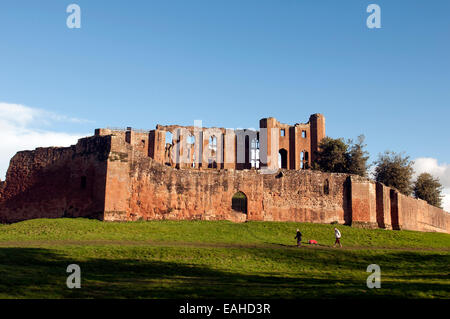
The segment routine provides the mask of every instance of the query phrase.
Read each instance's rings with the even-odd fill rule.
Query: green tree
[[[374,174],[375,180],[395,189],[406,195],[410,195],[412,192],[412,186],[411,179],[414,172],[412,166],[413,162],[409,160],[409,156],[402,156],[402,154],[389,151],[387,151],[382,154],[379,154],[378,160],[374,164],[376,165]]]
[[[354,141],[350,140],[349,141],[350,146],[347,155],[347,172],[351,174],[361,175],[359,176],[367,177],[368,164],[367,165],[368,158],[369,160],[368,152],[365,150],[366,144],[364,144],[365,136],[361,134],[358,138],[357,144],[352,142]]]
[[[346,173],[347,171],[347,152],[349,147],[342,138],[335,139],[328,137],[324,137],[320,143],[319,148],[315,162],[313,164],[313,169],[321,170],[325,172]]]
[[[314,169],[326,172],[343,173],[356,174],[362,176],[367,176],[367,167],[368,153],[364,149],[366,145],[364,143],[364,135],[359,135],[357,144],[350,140],[346,143],[343,138],[334,139],[329,137],[323,138],[319,146],[319,150],[316,154],[316,159],[312,167]]]
[[[438,179],[433,178],[432,174],[426,173],[421,173],[418,177],[414,184],[414,194],[416,198],[422,199],[426,201],[431,205],[442,208],[442,195],[441,193],[443,188]]]

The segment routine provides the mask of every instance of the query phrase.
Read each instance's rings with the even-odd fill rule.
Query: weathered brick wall
[[[450,234],[450,213],[446,213],[448,214],[445,214],[445,218],[446,232]]]
[[[397,230],[403,229],[402,228],[402,217],[401,210],[402,212],[401,200],[399,199],[401,195],[399,192],[393,189],[390,189],[389,192],[390,196],[391,212],[391,221],[392,229]]]
[[[422,200],[406,196],[402,194],[398,194],[398,199],[401,208],[400,212],[402,224],[401,223],[401,228],[406,230],[429,231],[450,232],[448,221],[449,214],[438,208],[427,204],[427,202]]]
[[[106,165],[106,161],[109,151],[109,137],[98,138],[93,137],[79,140],[78,145],[65,148],[39,148],[33,151],[25,151],[17,153],[11,160],[6,179],[0,198],[0,222],[14,222],[34,218],[79,217],[87,217],[102,218],[103,212]]]
[[[294,171],[290,170],[281,172],[283,174],[262,175],[264,189],[262,213],[264,214],[264,220],[308,222],[330,223],[335,221],[341,223],[351,223],[348,199],[347,175],[343,174],[332,174],[309,170]]]
[[[0,179],[0,200],[1,202],[2,193],[3,195],[3,190],[6,185],[5,181],[1,181]]]
[[[404,195],[380,183],[378,183],[359,177],[351,176],[351,204],[352,226],[376,228],[396,229],[446,232],[450,233],[449,214],[443,210],[430,205],[425,201]]]
[[[135,158],[133,163],[108,161],[108,180],[113,185],[108,185],[106,196],[107,202],[106,207],[110,207],[114,204],[124,203],[119,207],[106,212],[105,220],[168,219],[195,219],[218,220],[225,219],[234,221],[257,220],[266,220],[329,223],[335,221],[344,223],[348,217],[345,183],[347,176],[343,174],[329,174],[306,170],[300,171],[285,171],[268,175],[256,170],[205,170],[175,169],[161,165],[147,158]],[[233,196],[238,190],[247,195],[247,215],[232,210],[231,205]],[[130,175],[130,183],[123,183],[117,179],[112,179],[110,175],[119,176]],[[328,194],[325,194],[324,184],[328,180]],[[115,166],[112,173],[110,165]],[[126,209],[126,215],[122,212]]]
[[[398,199],[401,203],[401,209],[400,211],[402,223],[402,229],[406,229],[415,230],[419,227],[417,222],[418,214],[423,214],[423,207],[419,207],[420,201],[402,194],[398,194]]]
[[[442,232],[444,231],[450,233],[449,214],[443,214],[441,209],[430,205],[423,201],[421,201],[421,205],[423,208],[422,212],[419,212],[417,218],[418,230],[423,231],[438,231]]]
[[[89,217],[112,221],[122,221],[142,219],[190,219],[242,221],[251,220],[331,223],[335,221],[361,227],[374,227],[428,231],[450,232],[450,214],[423,201],[405,196],[390,188],[365,178],[343,174],[332,174],[309,170],[282,170],[269,174],[263,170],[176,169],[157,162],[149,157],[148,150],[152,133],[131,133],[107,130],[98,130],[96,136],[79,140],[77,145],[65,148],[43,148],[17,153],[11,161],[6,181],[0,183],[0,221],[13,222],[32,218]],[[234,211],[231,206],[233,194],[240,191],[247,196],[247,214]]]
[[[390,188],[380,183],[376,183],[376,213],[377,225],[379,228],[392,229],[391,212]]]
[[[244,213],[239,213],[231,211],[231,197],[239,190],[245,193],[248,199],[248,219],[258,219],[261,211],[261,201],[263,193],[262,184],[258,182],[258,177],[255,172],[206,170],[202,171],[185,169],[177,170],[159,165],[151,161],[142,161],[133,165],[131,173],[131,191],[130,206],[128,212],[131,219],[194,219],[217,220],[225,219],[235,221],[245,221],[246,217]]]
[[[113,135],[111,138],[111,147],[109,157],[107,163],[107,167],[105,195],[104,220],[127,220],[127,214],[130,204],[130,195],[131,191],[130,182],[130,166],[133,161],[134,155],[135,153],[132,146],[132,143],[127,143],[122,135]]]
[[[145,152],[140,151],[133,136],[128,141],[119,132],[111,137],[111,151],[107,164],[105,200],[105,220],[115,221],[120,220],[155,219],[225,219],[234,221],[257,220],[269,220],[311,222],[330,222],[351,223],[351,218],[348,207],[349,195],[345,186],[348,175],[342,174],[329,174],[308,170],[285,170],[281,173],[263,174],[256,170],[220,170],[176,169],[158,163],[147,156]],[[232,196],[239,191],[247,195],[247,215],[231,210]]]
[[[370,228],[374,228],[378,227],[377,218],[377,210],[376,185],[373,181],[363,178],[356,176],[350,176],[351,184],[351,203],[352,225],[357,226]]]

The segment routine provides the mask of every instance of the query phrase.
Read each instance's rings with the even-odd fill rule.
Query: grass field
[[[237,224],[229,222],[185,221],[167,221],[111,223],[82,219],[41,219],[0,226],[0,298],[295,298],[450,298],[450,235],[446,234],[405,231],[367,230],[341,226],[343,248],[334,248],[334,225],[272,222],[252,222]],[[66,285],[66,269],[69,264],[78,264],[81,268],[82,288],[69,290]],[[368,264],[378,264],[381,268],[381,289],[369,289],[366,285]],[[303,242],[313,238],[319,242],[318,246],[306,245],[297,249],[294,238],[296,227],[303,232]]]

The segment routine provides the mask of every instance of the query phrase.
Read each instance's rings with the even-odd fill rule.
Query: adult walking
[[[334,246],[335,248],[338,243],[341,248],[342,246],[342,245],[340,241],[341,235],[340,231],[336,228],[334,228],[336,241],[335,242]]]
[[[296,240],[297,238],[297,247],[300,247],[301,245],[301,239],[302,235],[300,231],[298,230],[300,229],[297,229],[297,233],[295,237]]]

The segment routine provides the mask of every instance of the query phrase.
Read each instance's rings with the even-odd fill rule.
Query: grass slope
[[[329,247],[334,243],[334,225],[272,222],[252,222],[237,224],[229,222],[185,221],[166,221],[111,223],[82,219],[41,219],[0,226],[0,298],[258,298],[333,298],[337,297],[356,298],[376,297],[403,298],[450,298],[450,235],[446,234],[403,231],[367,230],[341,226],[343,249]],[[68,289],[66,285],[66,266],[74,263],[81,266],[82,289]],[[382,274],[382,289],[368,289],[366,284],[368,264],[379,264]],[[321,245],[296,248],[294,239],[296,227],[301,229],[304,241],[315,239]]]

